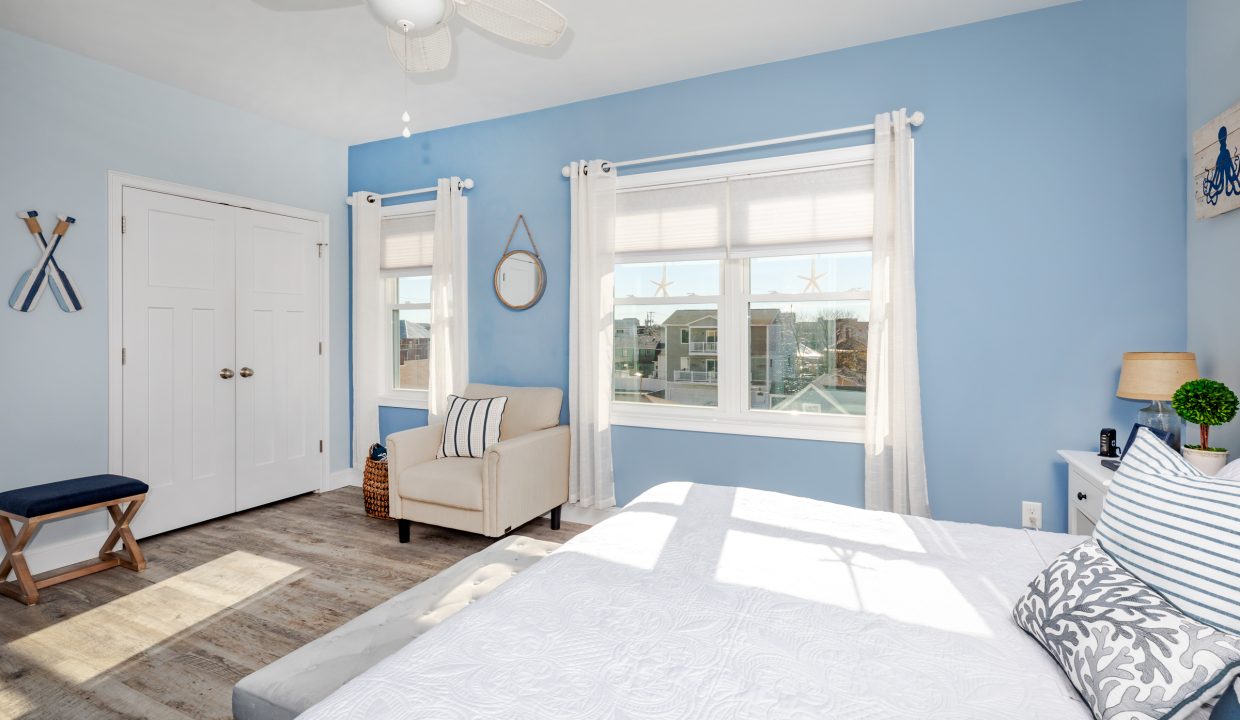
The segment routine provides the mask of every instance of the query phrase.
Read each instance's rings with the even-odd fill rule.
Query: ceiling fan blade
[[[541,0],[455,0],[457,13],[470,22],[489,32],[520,43],[543,47],[554,45],[567,29],[567,18]]]
[[[407,34],[392,27],[387,28],[389,46],[398,63],[402,63],[406,72],[431,72],[445,69],[450,62],[452,50],[452,37],[448,26],[444,24],[428,34]]]

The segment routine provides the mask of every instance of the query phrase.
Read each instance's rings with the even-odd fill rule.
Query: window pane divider
[[[727,417],[736,417],[744,406],[748,383],[747,373],[737,359],[746,356],[748,344],[747,333],[740,328],[747,323],[747,313],[739,305],[739,291],[744,288],[744,263],[736,260],[729,260],[724,262],[723,284],[724,294],[720,306],[720,343],[723,351],[719,354],[719,400],[721,409]]]
[[[746,301],[752,303],[777,302],[818,302],[841,301],[863,301],[871,299],[871,293],[867,291],[856,291],[852,292],[840,292],[807,294],[785,293],[777,293],[750,295],[745,296]]]
[[[660,305],[713,304],[721,302],[722,296],[692,296],[644,297],[618,297],[614,299],[614,305]]]

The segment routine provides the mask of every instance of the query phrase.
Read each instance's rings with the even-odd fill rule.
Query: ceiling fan
[[[568,27],[566,18],[541,0],[293,0],[258,0],[259,4],[275,9],[322,9],[355,5],[365,2],[373,14],[387,29],[389,46],[398,63],[408,72],[430,72],[445,69],[451,60],[452,38],[448,23],[456,15],[484,30],[511,41],[539,47],[550,47],[558,41]]]

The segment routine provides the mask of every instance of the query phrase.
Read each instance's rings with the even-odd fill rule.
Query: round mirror
[[[499,300],[507,307],[514,310],[528,309],[538,302],[544,292],[546,282],[543,264],[537,255],[524,250],[516,250],[505,254],[496,267],[494,278],[494,289]]]

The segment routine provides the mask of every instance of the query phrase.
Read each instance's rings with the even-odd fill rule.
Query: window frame
[[[870,301],[870,291],[752,295],[749,279],[749,257],[721,257],[720,295],[659,298],[616,298],[615,305],[716,304],[718,315],[718,357],[725,359],[719,364],[718,407],[654,405],[614,400],[614,378],[607,377],[612,425],[848,443],[864,443],[866,417],[751,409],[750,404],[750,343],[749,306],[751,302]],[[873,144],[830,150],[617,177],[619,193],[665,185],[716,181],[724,177],[802,171],[813,168],[873,162]],[[853,239],[809,243],[798,249],[766,255],[773,257],[872,251],[872,239]],[[617,255],[614,263],[669,262],[702,259],[700,255],[672,253]]]
[[[434,267],[421,268],[393,271],[381,270],[379,280],[385,285],[381,294],[383,301],[381,308],[385,340],[383,344],[383,389],[378,398],[378,406],[425,410],[429,409],[429,389],[410,389],[396,387],[396,375],[393,321],[392,312],[404,309],[423,309],[433,311],[433,303],[398,303],[396,295],[400,277],[430,277]],[[424,201],[399,204],[382,207],[380,223],[386,220],[418,215],[435,215],[436,201]]]

